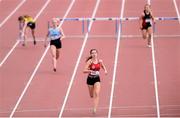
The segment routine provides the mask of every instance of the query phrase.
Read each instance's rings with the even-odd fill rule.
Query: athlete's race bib
[[[93,71],[89,74],[94,75],[99,75],[99,71]]]
[[[151,19],[146,19],[145,22],[147,23],[151,23]]]
[[[50,36],[50,37],[51,40],[55,40],[60,38],[60,36]]]

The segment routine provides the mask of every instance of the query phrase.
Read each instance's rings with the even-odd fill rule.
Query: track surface
[[[68,36],[73,35],[85,35],[82,32],[82,22],[74,21],[64,21],[62,27],[67,36],[63,41],[63,46],[58,64],[56,74],[52,70],[52,63],[50,51],[49,49],[36,72],[35,69],[46,48],[43,47],[43,42],[38,42],[36,46],[29,42],[26,47],[22,47],[20,42],[0,67],[0,117],[9,117],[10,114],[16,117],[57,117],[61,110],[69,86],[72,78],[74,80],[71,87],[65,106],[63,110],[62,117],[108,117],[112,83],[114,70],[116,51],[119,50],[118,57],[116,75],[112,102],[111,117],[157,117],[157,110],[159,105],[160,117],[180,117],[180,94],[177,93],[180,91],[180,52],[180,42],[179,37],[154,37],[154,45],[157,83],[158,91],[158,97],[155,93],[154,71],[151,48],[146,48],[146,42],[141,37],[127,38],[121,38],[119,47],[117,49],[116,45],[118,42],[117,37],[99,37],[91,38],[95,35],[115,35],[115,21],[94,21],[83,49],[83,45],[86,37],[76,38]],[[0,28],[0,63],[2,61],[15,44],[18,37],[18,24],[17,19],[19,15],[26,14],[36,18],[37,26],[36,34],[37,38],[41,40],[45,38],[47,31],[47,22],[54,17],[63,17],[70,5],[72,1],[62,0],[26,0],[7,20]],[[91,114],[92,104],[92,100],[89,96],[86,80],[87,75],[82,73],[85,64],[85,60],[91,48],[96,48],[99,52],[99,56],[104,62],[108,70],[108,75],[104,75],[103,70],[101,73],[101,88],[99,108],[96,115]],[[139,17],[147,0],[125,0],[123,12],[121,10],[123,0],[101,0],[95,13],[95,17],[120,17],[122,12],[124,17]],[[67,15],[67,17],[91,17],[98,1],[94,0],[75,0],[74,4]],[[177,12],[174,5],[173,0],[149,0],[152,6],[153,12],[156,17],[177,17]],[[180,22],[176,21],[156,21],[156,28],[154,35],[180,35]],[[10,15],[22,1],[20,0],[0,0],[0,23]],[[140,35],[140,33],[138,21],[123,21],[122,26],[122,31],[120,35]],[[180,0],[175,0],[178,8],[178,12],[180,12]],[[25,87],[28,87],[21,99],[19,99]],[[32,80],[29,86],[26,85],[32,76]],[[17,104],[16,113],[11,113]],[[85,21],[85,32],[87,32],[87,24]],[[81,56],[79,64],[77,64],[79,55]],[[156,98],[160,101],[158,105]],[[75,68],[76,63],[77,65],[77,71]],[[82,56],[79,54],[82,50]],[[35,76],[32,75],[35,70]],[[73,72],[76,75],[73,77]],[[20,100],[19,104],[16,103]],[[28,36],[31,37],[30,33]]]

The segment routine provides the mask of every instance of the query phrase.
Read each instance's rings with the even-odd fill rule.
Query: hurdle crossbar
[[[124,21],[129,21],[138,20],[141,18],[139,17],[125,17],[121,18],[117,17],[98,17],[92,18],[86,17],[82,18],[82,17],[77,18],[79,17],[69,18],[61,18],[55,17],[61,21],[81,21],[82,23],[82,34],[86,33],[85,32],[85,31],[89,32],[88,28],[89,26],[89,22],[92,21],[115,21],[115,35],[117,35],[119,29],[118,28],[119,25],[122,25],[123,20]],[[174,20],[179,20],[179,18],[177,17],[155,17],[155,20],[158,21]],[[85,21],[87,24],[87,29],[85,29]],[[50,23],[48,21],[48,28],[50,27]],[[153,31],[155,31],[155,26],[153,27],[154,29]]]
[[[119,20],[123,21],[134,20],[139,20],[139,17],[126,17],[122,18],[114,17],[97,17],[95,18],[68,18],[62,19],[64,18],[59,18],[60,21],[112,21]],[[155,20],[178,20],[178,17],[155,17]]]

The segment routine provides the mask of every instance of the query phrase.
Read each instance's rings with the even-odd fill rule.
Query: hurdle
[[[124,21],[129,21],[140,20],[140,17],[125,17],[121,18],[117,17],[97,17],[93,18],[85,17],[81,17],[67,18],[63,19],[63,18],[58,17],[56,18],[60,20],[58,21],[66,21],[64,22],[73,21],[77,21],[82,22],[82,34],[85,34],[87,31],[87,33],[91,32],[89,30],[89,25],[90,21],[115,21],[115,35],[119,34],[118,33],[118,30],[122,30],[121,31],[123,30],[121,29],[118,29],[119,25],[120,25],[122,29],[122,24]],[[179,20],[179,18],[177,17],[155,17],[155,21],[160,21],[175,20]],[[48,20],[48,29],[50,26],[49,24],[50,24]],[[155,23],[153,29],[155,32]],[[86,24],[87,28],[85,30],[85,26]]]

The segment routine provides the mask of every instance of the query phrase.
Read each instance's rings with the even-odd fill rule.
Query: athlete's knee
[[[96,92],[95,90],[94,94],[94,98],[98,98],[99,96],[99,92]]]
[[[145,35],[143,35],[143,39],[146,39],[148,37]]]
[[[150,39],[152,35],[151,34],[147,35],[149,36]]]
[[[51,55],[53,56],[51,57],[56,58],[56,55],[54,54]]]

